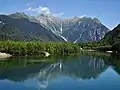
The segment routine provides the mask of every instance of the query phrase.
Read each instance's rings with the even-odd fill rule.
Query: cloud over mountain
[[[62,12],[57,12],[59,13],[55,12],[55,13],[50,10],[50,8],[42,6],[35,7],[35,8],[30,6],[25,10],[28,12],[34,12],[42,14],[51,15],[59,17],[60,16],[64,15],[64,13]]]

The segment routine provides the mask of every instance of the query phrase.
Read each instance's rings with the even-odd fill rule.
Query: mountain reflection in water
[[[18,83],[23,84],[27,87],[31,87],[30,88],[29,90],[33,90],[44,89],[48,87],[51,82],[59,78],[71,78],[75,80],[85,80],[83,81],[90,80],[95,80],[101,76],[109,67],[114,69],[115,71],[115,72],[119,74],[120,72],[120,59],[116,58],[118,59],[116,60],[115,56],[111,55],[100,55],[94,54],[92,55],[88,53],[86,54],[81,54],[80,56],[74,57],[53,58],[41,59],[34,57],[36,58],[24,58],[24,57],[17,59],[19,58],[9,58],[9,60],[5,60],[0,62],[0,80],[6,80],[10,81],[14,83]],[[31,81],[34,84],[30,84]],[[111,59],[114,58],[114,61]]]

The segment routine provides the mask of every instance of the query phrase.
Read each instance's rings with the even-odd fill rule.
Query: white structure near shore
[[[108,53],[112,53],[114,51],[105,51]]]
[[[0,51],[0,58],[5,58],[13,56],[12,55],[5,53],[1,53]]]
[[[50,53],[46,52],[43,53],[45,53],[45,57],[51,56],[50,55]]]

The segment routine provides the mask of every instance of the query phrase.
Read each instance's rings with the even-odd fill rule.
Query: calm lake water
[[[120,90],[120,57],[115,55],[112,55],[104,53],[97,53],[91,52],[89,53],[81,53],[81,55],[72,57],[58,57],[44,58],[44,59],[37,57],[16,57],[5,59],[2,61],[0,61],[0,90]]]

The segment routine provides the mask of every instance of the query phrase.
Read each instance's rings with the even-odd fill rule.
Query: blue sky
[[[104,24],[109,28],[111,29],[117,25],[119,22],[120,24],[120,10],[119,6],[120,4],[120,0],[0,0],[0,14],[8,14],[16,12],[24,12],[30,15],[39,15],[40,13],[51,14],[52,14],[59,17],[66,18],[70,18],[75,16],[79,16],[81,17],[83,16],[96,17]]]

